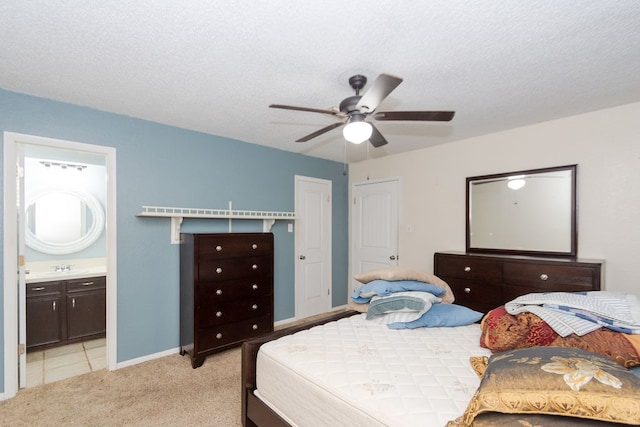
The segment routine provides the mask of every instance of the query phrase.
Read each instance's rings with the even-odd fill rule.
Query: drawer
[[[269,314],[272,312],[271,296],[262,296],[264,297],[245,298],[216,305],[210,305],[203,301],[199,307],[196,314],[200,328],[206,328],[231,322],[236,322]]]
[[[460,280],[447,281],[455,296],[455,304],[463,305],[468,307],[476,304],[480,304],[484,306],[490,307],[490,309],[496,308],[502,304],[502,286],[488,283]]]
[[[244,233],[241,235],[236,234],[222,235],[199,236],[197,240],[197,253],[200,258],[211,258],[218,259],[235,257],[240,256],[247,256],[266,255],[271,253],[273,249],[273,238],[271,233],[261,234]]]
[[[216,304],[231,300],[242,298],[260,296],[270,295],[272,292],[269,278],[260,277],[253,280],[244,279],[222,282],[202,282],[198,283],[198,298],[202,298],[201,305]]]
[[[446,255],[436,254],[435,273],[436,275],[446,281],[445,277],[448,278],[457,278],[469,280],[483,281],[493,283],[500,283],[502,276],[502,262],[498,261],[475,258],[471,256],[464,256]]]
[[[51,282],[30,283],[26,285],[26,296],[31,297],[47,295],[58,295],[62,293],[64,282],[62,281],[55,281]]]
[[[534,264],[513,262],[504,263],[504,281],[505,285],[512,285],[530,288],[534,289],[538,292],[545,291],[564,291],[569,292],[594,290],[594,283],[596,279],[596,271],[594,268],[571,265],[545,264]]]
[[[211,349],[229,344],[235,343],[269,332],[273,331],[273,323],[271,315],[266,315],[258,318],[248,319],[237,323],[220,325],[216,327],[199,329],[196,337],[196,341],[195,345],[199,353]]]
[[[97,289],[106,289],[106,277],[101,276],[99,277],[94,277],[68,280],[67,285],[67,292],[69,293],[83,291],[87,291]]]
[[[197,267],[198,276],[196,280],[203,281],[223,281],[242,278],[255,278],[272,276],[273,262],[272,257],[268,256],[262,256],[260,257],[249,257],[225,259],[213,259],[201,260]]]

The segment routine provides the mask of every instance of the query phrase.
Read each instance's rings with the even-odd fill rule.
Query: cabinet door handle
[[[41,291],[45,289],[45,287],[34,287],[36,288],[31,288],[32,291]]]
[[[222,295],[223,293],[224,292],[220,289],[219,289],[217,290],[216,291],[216,295]]]
[[[220,252],[218,251],[222,251],[222,246],[218,245],[219,246],[216,246],[215,250],[216,248],[216,251]]]
[[[216,336],[217,339],[221,339],[222,337],[222,333],[217,333]]]
[[[82,282],[81,285],[84,286],[90,286],[94,284],[94,282]]]
[[[466,288],[465,286],[464,291],[466,294],[470,294],[471,292],[471,288],[467,287]]]
[[[252,267],[253,270],[257,270],[258,269],[258,265],[257,264],[253,264]]]
[[[52,303],[52,307],[53,311],[56,311],[56,301],[53,301]]]
[[[469,272],[471,271],[471,267],[467,266],[465,266],[464,269],[465,272]]]
[[[220,311],[216,312],[216,317],[222,317],[222,313],[223,312]]]
[[[258,309],[258,305],[257,304],[253,304],[252,307],[253,310],[257,310]]]
[[[388,258],[391,260],[396,260],[396,256],[394,255],[392,255]]]
[[[72,308],[75,308],[76,302],[75,298],[72,298]]]
[[[306,258],[306,256],[304,255],[300,255],[299,258],[301,260],[305,260]]]
[[[218,267],[217,269],[216,267],[216,273],[218,274],[222,273],[222,268]]]
[[[253,284],[252,287],[253,290],[257,290],[258,289],[258,285],[257,284]]]
[[[545,281],[549,279],[549,276],[548,275],[543,273],[543,274],[540,275],[540,279],[543,281]]]
[[[258,329],[258,325],[257,324],[253,324],[252,327],[253,330],[257,330]]]
[[[254,250],[258,248],[258,245],[254,243],[253,245],[252,243],[252,249],[254,249]]]

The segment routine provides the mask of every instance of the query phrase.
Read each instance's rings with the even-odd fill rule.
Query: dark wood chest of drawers
[[[269,233],[185,234],[181,235],[180,256],[180,351],[182,355],[189,354],[193,368],[200,367],[208,355],[237,345],[249,338],[273,331],[274,315],[273,271],[274,257],[273,235]]]
[[[434,274],[448,283],[454,293],[456,299],[455,303],[466,306],[478,311],[485,313],[521,295],[536,292],[563,291],[568,292],[601,290],[604,261],[557,259],[528,257],[483,255],[452,252],[444,252],[434,254]]]

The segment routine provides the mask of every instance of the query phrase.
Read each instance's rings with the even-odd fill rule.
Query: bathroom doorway
[[[4,170],[5,174],[4,203],[4,230],[5,398],[13,397],[19,388],[32,384],[50,382],[54,376],[45,382],[44,359],[48,347],[58,362],[69,363],[70,358],[85,356],[88,367],[114,369],[116,364],[116,311],[115,148],[4,132]],[[106,318],[102,318],[102,330],[106,329],[106,338],[100,338],[100,329],[86,328],[93,320],[84,318],[63,335],[69,342],[58,342],[66,345],[51,348],[57,337],[41,336],[36,347],[31,339],[31,360],[27,362],[27,310],[28,292],[47,292],[50,285],[55,286],[51,296],[36,295],[37,302],[48,307],[48,315],[55,314],[67,328],[76,314],[62,314],[60,310],[73,307],[85,307],[85,302],[103,301]],[[70,238],[37,233],[36,228],[46,234],[45,223],[36,218],[39,212],[64,194],[64,205],[79,206],[78,212],[50,215],[73,223]],[[76,182],[71,190],[59,191],[63,186],[55,185],[57,179],[70,179]],[[51,174],[43,181],[51,185],[34,184],[28,179],[45,173]],[[83,278],[105,276],[104,283],[97,282],[103,289],[89,289],[89,284],[96,286],[94,281]],[[53,227],[54,231],[69,226],[62,221]],[[95,181],[95,175],[100,177],[97,187],[87,181]],[[18,266],[18,281],[11,266]],[[104,355],[102,360],[95,360],[101,351]],[[42,362],[33,364],[39,358],[38,354],[42,355]],[[33,201],[43,201],[42,205]],[[69,172],[78,174],[72,177]],[[78,374],[85,372],[76,369]]]

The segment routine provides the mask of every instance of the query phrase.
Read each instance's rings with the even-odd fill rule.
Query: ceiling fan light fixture
[[[343,135],[345,139],[349,142],[356,144],[360,144],[365,141],[366,141],[371,137],[373,130],[372,125],[364,120],[364,115],[354,115],[349,122],[344,126],[343,131]]]

